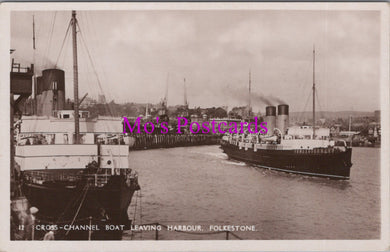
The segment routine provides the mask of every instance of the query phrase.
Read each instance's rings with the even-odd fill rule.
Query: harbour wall
[[[146,134],[134,134],[129,137],[130,141],[129,146],[130,150],[141,150],[145,149],[166,148],[181,147],[188,146],[209,145],[213,145],[218,144],[223,134],[163,134],[152,134],[154,135]]]

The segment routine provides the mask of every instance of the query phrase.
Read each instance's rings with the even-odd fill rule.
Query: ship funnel
[[[266,109],[266,113],[265,122],[267,122],[267,126],[268,132],[267,130],[267,135],[273,135],[274,129],[276,126],[276,107],[274,106],[267,106]]]
[[[52,90],[53,94],[53,107],[55,110],[59,110],[64,109],[65,99],[65,74],[63,70],[57,69],[47,69],[42,71],[44,90]]]
[[[37,78],[37,97],[36,95],[37,103],[37,114],[42,115],[51,116],[53,110],[60,110],[64,109],[65,105],[65,74],[63,70],[57,69],[46,69],[42,71],[42,76]]]
[[[276,128],[277,128],[281,131],[282,135],[285,135],[287,130],[289,126],[289,106],[285,104],[280,104],[282,105],[278,105],[278,114],[276,122]]]

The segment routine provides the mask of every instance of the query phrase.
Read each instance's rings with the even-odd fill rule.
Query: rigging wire
[[[86,50],[87,54],[88,57],[92,68],[97,80],[98,86],[101,92],[103,91],[100,80],[98,76],[97,71],[93,62],[93,60],[88,48],[82,32],[81,33],[81,29],[79,32],[80,34],[81,40],[82,38],[82,43]]]
[[[95,26],[89,24],[94,23],[94,22],[88,13],[83,13],[83,17],[85,20],[85,25],[84,25],[87,31],[91,36],[93,41],[95,42],[94,45],[96,44],[98,48],[102,48],[101,42],[98,36],[98,34],[95,28]],[[110,115],[113,116],[115,111],[111,105],[107,102],[109,100],[113,100],[111,93],[110,95],[110,90],[103,91],[101,88],[101,93],[106,99],[106,102],[104,103],[105,113]],[[104,68],[99,64],[101,62],[95,60],[96,65],[95,70],[96,68],[96,72],[99,72],[101,76],[99,77],[103,77],[103,81],[109,79],[105,74]],[[84,42],[87,46],[87,37],[84,38]]]
[[[316,95],[316,104],[318,104],[319,110],[315,112],[319,112],[320,116],[320,117],[324,117],[324,112],[319,99],[318,92],[318,88],[316,88],[315,97]],[[304,114],[306,113],[306,109],[307,109],[310,98],[312,98],[312,93],[310,93],[307,97],[307,99],[305,105],[303,109],[300,113],[298,118],[301,119],[305,119],[305,118]]]
[[[55,68],[56,68],[60,57],[63,49],[64,47],[65,42],[68,36],[71,25],[72,20],[71,22],[70,20],[66,31],[66,32],[65,36],[63,40],[59,54],[55,63]]]
[[[49,57],[50,51],[52,40],[53,35],[54,31],[55,24],[57,12],[56,10],[53,15],[52,21],[51,24],[51,29],[49,34],[48,45],[45,50],[44,57],[45,60],[46,58],[46,63],[50,62],[49,61],[48,59]]]
[[[304,114],[306,113],[306,109],[310,100],[311,96],[311,92],[307,97],[306,102],[303,109],[300,113],[298,117],[300,121],[301,120],[306,118],[305,117]]]
[[[321,106],[321,104],[318,96],[318,92],[316,92],[316,100],[319,107],[319,111],[320,117],[324,117],[324,112]]]
[[[98,48],[101,48],[100,40],[97,35],[96,29],[94,29],[94,26],[90,24],[93,23],[91,19],[90,21],[90,17],[87,12],[82,14],[86,14],[82,16],[85,18],[85,26],[84,26],[87,31],[87,33],[91,35],[92,41],[96,42],[96,43],[98,46]],[[99,61],[95,62],[97,63],[96,69],[99,70],[99,68],[102,69],[99,65]],[[100,72],[104,73],[104,71],[97,71]],[[86,39],[85,37],[85,42],[87,42]],[[103,79],[105,79],[104,77]]]
[[[84,38],[83,33],[80,28],[79,24],[77,22],[77,26],[78,26],[81,39],[82,43],[83,44],[85,48],[89,59],[95,75],[97,80],[98,88],[100,89],[101,93],[103,93],[103,89],[97,72],[95,65],[94,65],[92,57],[87,46],[87,44]],[[113,111],[111,107],[107,102],[106,104],[107,108],[110,115],[112,116],[114,115]]]
[[[307,111],[309,100],[310,102],[310,97],[311,99],[313,94],[312,91],[312,87],[310,84],[310,91],[307,96],[307,99],[303,108],[298,115],[298,119],[300,120],[304,120],[305,122],[306,117],[305,115]],[[305,82],[301,82],[303,83],[299,86],[299,90],[302,90],[298,93],[305,93],[306,90],[307,92],[307,87],[309,84]],[[301,68],[306,70],[304,76],[307,76],[309,73],[309,68],[311,72],[312,71],[311,64],[311,62],[307,62],[306,67],[303,67]],[[316,91],[318,90],[318,87],[316,87]],[[316,92],[316,97],[317,97],[317,93],[319,92]],[[317,100],[316,105],[318,102]],[[311,54],[310,55],[311,57]],[[310,112],[310,109],[309,110]]]
[[[64,57],[61,57],[61,63],[59,65],[65,66],[66,64],[66,59],[67,59],[69,54],[70,54],[69,52],[71,48],[71,47],[67,45],[70,43],[70,36],[68,36],[65,42],[64,47],[65,48],[62,55]],[[71,80],[73,81],[73,77]],[[57,63],[56,66],[57,68]]]

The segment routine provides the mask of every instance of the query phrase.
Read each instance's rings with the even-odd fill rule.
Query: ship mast
[[[164,100],[163,99],[164,106],[167,106],[168,89],[169,81],[169,74],[168,72],[167,77],[166,86]]]
[[[313,94],[313,134],[312,139],[316,138],[315,137],[315,48],[313,44],[313,88],[312,86]]]
[[[248,117],[252,116],[251,115],[251,111],[252,113],[251,108],[251,70],[249,70],[249,88],[248,93],[249,91],[248,96]]]
[[[33,17],[33,50],[37,49],[36,48],[35,43],[35,25],[34,14]]]
[[[186,86],[186,80],[184,77],[184,104],[186,108],[187,110],[188,108],[187,93]]]
[[[33,114],[37,114],[37,103],[36,98],[37,94],[37,80],[35,75],[35,71],[33,71],[33,75],[32,79],[33,83],[33,94],[32,99],[33,97],[32,104],[32,112]],[[33,20],[32,18],[33,24],[32,22],[33,30],[33,63],[35,66],[36,56],[36,45],[35,38],[36,40],[35,33],[35,18],[33,14]]]
[[[74,88],[74,111],[75,131],[75,144],[79,144],[79,111],[78,90],[78,75],[77,54],[77,36],[76,25],[77,27],[76,11],[72,11],[72,18],[71,22],[72,26],[72,32],[73,52],[73,68]]]

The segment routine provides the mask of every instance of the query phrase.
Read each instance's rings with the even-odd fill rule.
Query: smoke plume
[[[268,95],[256,93],[252,91],[251,94],[251,105],[253,106],[257,106],[261,107],[274,105],[285,104],[286,102],[280,98],[273,95]],[[248,90],[244,89],[224,89],[223,94],[226,99],[232,100],[238,103],[243,104],[241,103],[248,104],[249,100],[249,97]]]

